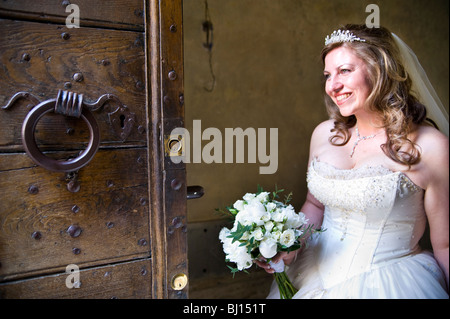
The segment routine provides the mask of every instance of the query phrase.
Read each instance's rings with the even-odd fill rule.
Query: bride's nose
[[[329,93],[335,93],[341,91],[343,87],[343,85],[339,79],[339,77],[334,76],[329,79],[326,84],[327,84],[326,91]]]

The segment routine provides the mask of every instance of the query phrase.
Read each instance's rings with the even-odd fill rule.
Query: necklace
[[[356,148],[359,142],[363,140],[374,138],[379,132],[372,135],[366,136],[360,136],[358,128],[358,127],[356,124],[355,130],[357,137],[355,142],[351,153],[350,155],[351,159],[354,154]]]

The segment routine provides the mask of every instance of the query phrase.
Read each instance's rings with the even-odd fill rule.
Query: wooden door
[[[183,87],[182,14],[181,1],[134,0],[96,1],[85,0],[71,1],[35,1],[18,0],[0,2],[0,289],[0,298],[187,298],[186,195],[185,165],[172,162],[164,143],[171,143],[170,132],[174,127],[182,127],[184,118]],[[81,167],[70,166],[95,147],[96,140],[99,148]],[[31,146],[33,137],[41,157],[34,157]],[[72,27],[78,10],[79,27]],[[61,162],[69,165],[65,171],[59,170]],[[45,164],[56,162],[57,168]],[[54,108],[59,103],[63,111]]]

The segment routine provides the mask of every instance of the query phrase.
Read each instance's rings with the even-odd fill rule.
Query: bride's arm
[[[423,153],[422,159],[424,163],[427,178],[425,196],[424,201],[425,205],[425,209],[430,227],[430,237],[434,255],[445,275],[448,289],[449,285],[449,148],[448,139],[441,136],[437,138],[435,134],[434,138],[430,139]]]
[[[323,221],[324,207],[308,190],[306,200],[301,210],[305,215],[308,220],[308,225],[303,226],[306,230],[309,225],[312,225],[313,229],[320,229]],[[289,265],[292,261],[296,259],[297,254],[301,252],[304,247],[292,253],[287,253],[281,257],[286,265]],[[306,234],[304,238],[304,244],[308,239],[310,234]],[[274,258],[275,264],[278,260]]]

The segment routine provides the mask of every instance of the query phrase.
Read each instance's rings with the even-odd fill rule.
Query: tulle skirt
[[[299,290],[292,299],[411,299],[449,299],[446,290],[445,278],[442,271],[431,253],[425,251],[412,255],[400,258],[394,261],[362,273],[356,274],[338,283],[328,287],[322,280],[317,261],[314,244],[300,254],[298,258],[286,271],[294,286]],[[275,281],[267,298],[272,299],[279,299],[279,292]]]

